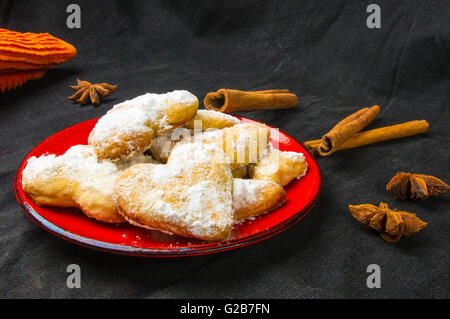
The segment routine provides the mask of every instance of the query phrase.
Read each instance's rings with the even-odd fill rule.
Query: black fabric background
[[[385,190],[386,183],[398,170],[436,175],[449,183],[449,141],[450,1],[223,1],[76,1],[82,9],[82,29],[66,28],[66,6],[74,1],[4,1],[0,2],[0,26],[23,32],[48,32],[75,45],[79,52],[75,59],[50,70],[43,78],[0,96],[0,297],[84,298],[88,297],[209,298],[450,298],[449,271],[450,223],[449,194],[419,203],[395,200]],[[149,92],[166,92],[175,89],[187,89],[202,99],[206,93],[223,87],[247,90],[287,88],[299,95],[299,107],[291,110],[259,112],[241,114],[279,128],[301,142],[318,138],[339,120],[361,107],[379,104],[382,111],[369,128],[426,118],[431,126],[429,134],[336,153],[331,157],[318,159],[323,179],[320,199],[309,215],[290,229],[270,239],[245,248],[213,255],[173,259],[152,259],[112,255],[76,246],[49,234],[29,220],[16,202],[13,191],[14,172],[29,151],[45,138],[69,126],[102,115],[116,103]],[[385,242],[378,234],[355,221],[348,211],[347,204],[373,203],[381,201],[401,210],[413,211],[430,225],[420,233],[394,244]],[[119,90],[99,106],[81,106],[66,99],[76,78],[119,84]],[[66,266],[73,263],[80,265],[82,272],[82,289],[66,288]],[[381,6],[382,29],[367,29],[367,5],[374,2]],[[381,268],[382,289],[368,289],[366,285],[368,264],[378,264]]]

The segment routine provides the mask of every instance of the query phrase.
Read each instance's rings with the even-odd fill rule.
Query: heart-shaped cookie
[[[22,174],[22,184],[23,188],[36,204],[44,206],[71,207],[78,207],[88,216],[104,222],[120,223],[125,221],[118,212],[114,200],[114,184],[119,175],[127,168],[138,163],[147,163],[154,162],[150,156],[138,155],[130,160],[118,163],[113,163],[106,161],[101,161],[96,157],[93,147],[89,145],[74,145],[62,155],[58,156],[50,154],[30,158]]]
[[[226,239],[229,235],[234,219],[234,212],[232,206],[232,193],[233,181],[231,171],[225,153],[214,146],[197,143],[191,143],[179,146],[172,152],[166,165],[160,164],[138,164],[124,171],[116,182],[116,202],[120,212],[127,221],[138,226],[209,241]]]

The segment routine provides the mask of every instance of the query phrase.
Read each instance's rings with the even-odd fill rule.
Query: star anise
[[[349,208],[354,218],[360,222],[380,232],[382,238],[389,242],[396,242],[403,236],[409,236],[420,231],[429,224],[419,219],[415,214],[407,212],[394,210],[389,209],[388,205],[381,202],[379,207],[369,204],[353,205],[349,205]]]
[[[436,196],[442,193],[444,193],[450,190],[449,186],[441,180],[433,176],[420,174],[413,174],[404,172],[400,172],[395,175],[387,185],[386,188],[395,198],[403,199],[422,200],[427,198],[430,196]]]
[[[118,85],[111,85],[107,83],[101,83],[91,84],[90,82],[77,79],[77,85],[69,86],[76,91],[72,96],[68,97],[68,99],[75,101],[82,104],[86,104],[90,102],[96,105],[100,104],[101,98],[105,97],[111,94],[116,91]]]

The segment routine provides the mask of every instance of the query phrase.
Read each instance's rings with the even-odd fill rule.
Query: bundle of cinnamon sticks
[[[377,104],[369,108],[367,107],[352,114],[345,118],[337,124],[326,134],[321,139],[308,141],[304,143],[305,148],[314,155],[328,156],[339,150],[343,150],[380,142],[420,134],[428,132],[429,128],[428,122],[424,120],[417,120],[371,130],[360,132],[366,126],[379,114],[380,108]]]

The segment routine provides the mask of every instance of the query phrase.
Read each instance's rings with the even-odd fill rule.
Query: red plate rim
[[[312,168],[317,172],[317,190],[314,195],[304,207],[295,214],[281,222],[271,227],[245,237],[219,242],[213,242],[199,246],[167,249],[137,247],[128,245],[116,244],[85,237],[72,232],[56,225],[39,214],[33,207],[27,203],[31,201],[23,190],[20,182],[19,184],[19,176],[25,166],[28,159],[36,148],[46,143],[57,134],[61,134],[83,123],[97,121],[98,118],[79,123],[62,130],[47,138],[30,151],[21,163],[16,172],[14,182],[14,191],[18,202],[28,217],[41,227],[53,234],[70,242],[86,247],[101,251],[124,255],[128,255],[148,257],[178,257],[208,254],[226,251],[253,244],[273,236],[289,228],[300,220],[310,211],[317,201],[320,193],[321,183],[321,176],[320,169],[315,161],[301,145],[294,138],[283,132],[279,131],[281,135],[285,136],[299,148],[303,152],[309,166],[308,171]],[[251,122],[260,123],[253,120],[241,117],[236,117],[246,122]],[[265,124],[271,129],[275,128]]]

